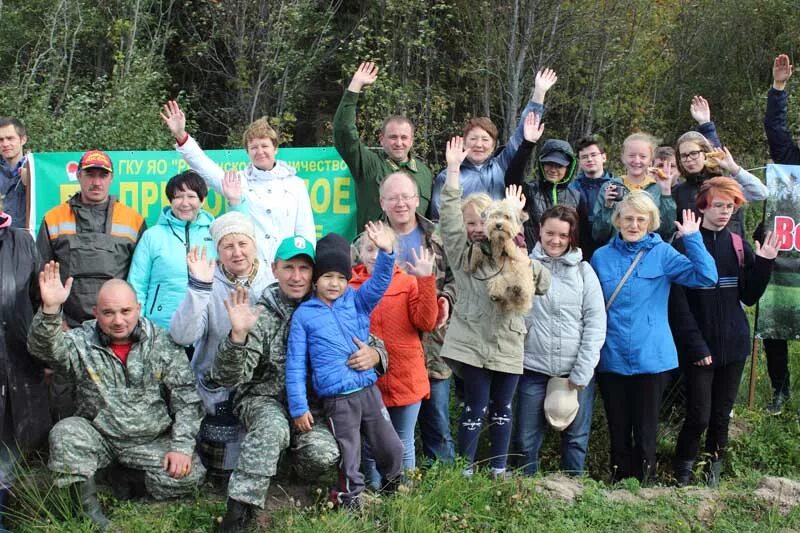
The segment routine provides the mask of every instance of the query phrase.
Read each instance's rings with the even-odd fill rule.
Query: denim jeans
[[[422,401],[419,417],[420,431],[424,456],[430,461],[436,460],[448,464],[453,463],[455,458],[454,444],[451,432],[449,412],[450,392],[451,379],[438,379],[430,378],[430,398]]]
[[[488,415],[489,419],[490,452],[491,456],[490,465],[494,468],[506,468],[512,429],[512,413],[511,404],[520,375],[490,370],[463,364],[461,370],[464,381],[464,395],[465,403],[460,420],[458,435],[459,454],[466,458],[470,464],[474,462],[484,418]]]
[[[404,447],[402,465],[404,470],[411,470],[416,468],[415,457],[415,427],[420,409],[421,401],[407,406],[387,407],[392,424]],[[373,488],[380,488],[381,478],[366,442],[364,446],[362,467],[369,486]]]
[[[548,427],[544,411],[544,405],[548,381],[551,377],[541,373],[525,370],[519,381],[515,416],[516,426],[516,441],[518,449],[524,456],[524,471],[526,475],[534,475],[539,469],[539,450]],[[584,389],[578,391],[579,410],[573,422],[561,432],[561,470],[570,475],[581,476],[584,471],[584,465],[590,434],[595,391],[595,382],[593,378]]]

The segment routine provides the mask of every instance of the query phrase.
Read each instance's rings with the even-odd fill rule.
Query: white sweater
[[[271,171],[260,170],[250,164],[240,174],[242,181],[242,200],[255,226],[258,256],[267,267],[268,277],[272,278],[271,265],[278,247],[283,239],[297,235],[301,235],[315,245],[316,239],[316,231],[308,191],[304,181],[295,174],[295,169],[284,162],[278,160]],[[202,176],[210,188],[222,194],[223,169],[205,154],[194,138],[190,137],[182,146],[175,145],[177,150],[192,169]]]

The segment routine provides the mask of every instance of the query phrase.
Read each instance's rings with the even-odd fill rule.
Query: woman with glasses
[[[676,144],[676,155],[678,170],[685,181],[674,188],[673,193],[677,209],[678,220],[682,221],[680,214],[686,209],[693,209],[699,215],[695,202],[700,187],[707,179],[725,174],[731,177],[742,187],[744,199],[749,202],[765,200],[768,192],[766,186],[753,175],[745,170],[736,163],[726,147],[714,149],[708,139],[698,132],[690,131],[680,136]],[[739,211],[731,220],[730,230],[739,235],[743,235],[744,227],[743,211]]]
[[[728,225],[735,212],[746,203],[742,190],[737,182],[727,177],[714,177],[701,184],[695,207],[703,214],[700,232],[706,250],[713,258],[720,279],[715,287],[700,289],[673,285],[670,294],[670,323],[686,381],[686,418],[677,440],[674,473],[678,486],[688,485],[699,448],[702,434],[706,432],[705,449],[708,460],[708,484],[717,487],[727,443],[730,413],[737,395],[745,362],[750,350],[749,324],[741,303],[754,306],[766,289],[777,252],[777,236],[767,233],[763,246],[756,240],[754,252],[746,242],[737,247]],[[679,251],[685,250],[685,238],[675,242]]]

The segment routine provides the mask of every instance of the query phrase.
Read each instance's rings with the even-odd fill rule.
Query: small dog
[[[525,313],[531,308],[534,291],[534,268],[531,260],[517,244],[515,238],[522,229],[523,215],[513,203],[507,200],[501,200],[492,202],[482,215],[488,240],[481,243],[472,243],[465,270],[474,274],[482,267],[484,272],[489,273],[483,279],[487,281],[487,287],[490,298],[494,301],[501,312]]]

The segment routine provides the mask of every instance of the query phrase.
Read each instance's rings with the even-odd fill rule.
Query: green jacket
[[[517,374],[523,374],[523,352],[526,329],[523,315],[518,313],[501,313],[488,296],[486,280],[496,273],[492,267],[482,267],[474,274],[464,271],[470,249],[461,209],[462,188],[452,188],[445,185],[442,191],[439,223],[445,249],[455,280],[458,299],[451,317],[441,354],[443,358],[477,367],[495,371]],[[532,260],[535,294],[545,294],[550,284],[550,273],[540,262]]]
[[[257,396],[268,396],[276,399],[285,404],[286,397],[285,384],[286,346],[291,316],[301,302],[286,299],[280,291],[278,283],[274,282],[265,289],[257,305],[265,307],[254,326],[249,332],[244,344],[233,343],[228,334],[221,342],[211,372],[212,382],[228,388],[238,387],[234,400],[237,405],[244,397]],[[388,365],[386,352],[382,341],[370,335],[370,345],[378,350],[382,361],[377,370],[380,375]]]
[[[433,181],[433,174],[429,167],[420,159],[412,157],[405,163],[398,163],[392,160],[384,153],[379,155],[370,150],[360,139],[356,126],[356,108],[359,94],[346,90],[333,119],[333,138],[335,147],[348,166],[355,181],[358,213],[357,220],[357,231],[362,231],[366,222],[380,220],[382,213],[379,202],[379,186],[385,176],[399,170],[403,170],[413,177],[419,187],[420,193],[418,213],[424,216],[427,212],[431,196]]]
[[[202,416],[202,406],[195,390],[195,380],[183,348],[172,342],[167,333],[157,328],[147,318],[140,318],[138,329],[139,340],[135,341],[125,364],[100,340],[95,320],[85,321],[81,327],[63,332],[61,314],[44,314],[40,309],[34,317],[28,336],[28,348],[31,355],[76,382],[76,415],[89,420],[97,431],[111,442],[114,447],[126,448],[149,443],[167,431],[171,434],[171,450],[192,456]]]
[[[619,177],[614,177],[602,185],[597,195],[593,210],[592,239],[601,246],[607,244],[614,235],[616,231],[612,223],[612,217],[615,207],[605,208],[605,192],[610,184],[616,185],[618,191],[623,190],[620,199],[630,192]],[[660,224],[656,230],[665,242],[670,242],[676,228],[674,223],[676,219],[676,204],[673,196],[663,196],[658,183],[652,183],[643,188],[653,199],[659,210]]]

